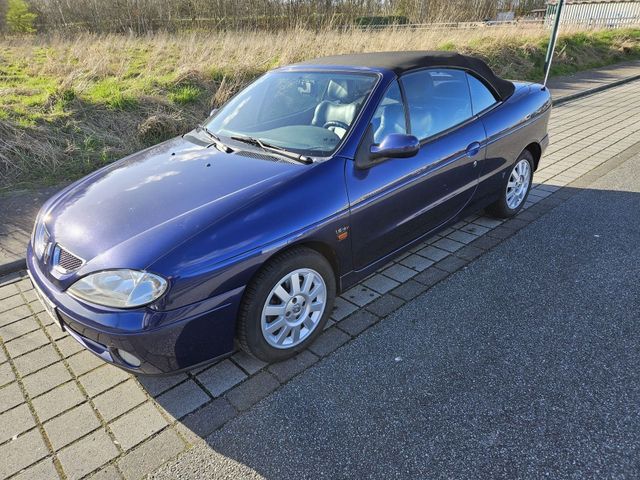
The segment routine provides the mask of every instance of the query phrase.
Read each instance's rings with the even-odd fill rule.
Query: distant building
[[[625,0],[609,1],[587,0],[565,0],[561,16],[561,25],[572,25],[590,28],[618,28],[628,26],[635,26],[640,25],[640,0]],[[547,2],[547,7],[545,17],[545,24],[551,25],[555,18],[555,13],[557,9],[557,0],[552,0]]]

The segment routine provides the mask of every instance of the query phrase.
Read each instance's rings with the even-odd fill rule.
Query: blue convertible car
[[[402,52],[334,56],[280,68],[265,74],[216,111],[194,131],[124,158],[65,188],[44,205],[36,221],[27,256],[29,272],[45,306],[61,327],[100,358],[133,372],[156,374],[186,369],[233,352],[234,342],[261,360],[276,361],[289,357],[312,343],[330,316],[336,294],[360,281],[401,252],[472,211],[483,208],[500,217],[514,216],[522,207],[547,141],[547,127],[551,104],[549,92],[539,84],[506,81],[496,76],[482,60],[453,53]]]

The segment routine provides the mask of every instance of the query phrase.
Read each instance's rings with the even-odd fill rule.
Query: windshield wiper
[[[202,125],[198,125],[197,128],[198,131],[203,131],[209,137],[213,140],[213,144],[220,150],[226,153],[231,153],[234,151],[230,147],[223,143],[221,139],[215,134],[209,130],[206,126]]]
[[[231,136],[230,138],[234,140],[257,146],[268,152],[275,153],[285,157],[299,162],[305,164],[309,164],[314,163],[312,159],[303,155],[290,151],[276,145],[270,144],[257,138],[245,136]]]

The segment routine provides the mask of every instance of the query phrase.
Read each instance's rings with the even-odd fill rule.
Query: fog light
[[[137,357],[130,353],[126,351],[119,349],[116,350],[116,351],[119,357],[125,362],[129,365],[133,367],[138,367],[141,365],[141,361]]]

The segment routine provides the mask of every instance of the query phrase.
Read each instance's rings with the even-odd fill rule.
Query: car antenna
[[[544,74],[543,89],[546,88],[548,78],[556,45],[562,10],[564,4],[564,0],[557,0],[556,7],[555,17],[550,39],[547,50],[544,66]]]

